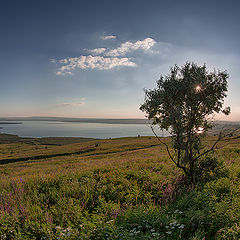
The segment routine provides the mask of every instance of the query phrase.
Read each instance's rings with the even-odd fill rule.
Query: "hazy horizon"
[[[1,28],[0,49],[1,53],[0,64],[1,77],[0,112],[0,118],[41,116],[54,117],[122,119],[145,119],[145,114],[138,109],[144,101],[144,88],[151,89],[155,87],[160,74],[168,74],[170,68],[176,64],[182,66],[188,61],[201,65],[205,63],[210,72],[214,69],[225,70],[229,73],[227,97],[225,101],[225,106],[230,106],[232,110],[230,116],[216,115],[216,120],[240,121],[240,83],[238,79],[240,75],[240,32],[238,24],[240,20],[239,9],[240,3],[236,1],[196,1],[170,2],[166,0],[153,0],[149,2],[142,0],[121,1],[73,0],[68,1],[58,0],[46,1],[15,0],[2,2],[0,12],[0,24]]]
[[[57,121],[74,121],[78,122],[78,120],[82,120],[82,122],[89,122],[86,120],[90,120],[90,122],[97,123],[101,123],[101,120],[103,120],[102,123],[111,123],[109,120],[112,120],[112,123],[118,123],[124,122],[128,124],[131,123],[139,123],[144,124],[149,121],[148,118],[144,117],[146,118],[86,118],[69,117],[55,116],[32,116],[26,117],[20,116],[17,116],[13,117],[0,117],[0,123],[6,121],[7,123],[8,119],[10,121],[48,121],[52,120]],[[211,122],[224,123],[224,122],[235,123],[239,124],[240,122],[240,120],[226,120],[212,119]]]

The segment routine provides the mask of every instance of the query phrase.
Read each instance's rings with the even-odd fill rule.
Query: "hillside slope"
[[[204,239],[235,239],[233,238],[223,238],[231,234],[240,234],[238,229],[240,212],[238,205],[240,201],[240,138],[235,138],[230,141],[221,143],[221,147],[215,155],[219,159],[224,161],[224,165],[220,169],[217,176],[210,174],[211,180],[196,188],[192,189],[181,187],[182,174],[170,161],[163,146],[153,137],[141,137],[139,138],[125,138],[100,140],[66,139],[25,139],[0,144],[0,187],[1,191],[0,206],[0,229],[1,239],[5,236],[9,239]],[[216,137],[207,137],[204,145],[209,145]],[[164,141],[168,142],[171,140],[165,137]]]

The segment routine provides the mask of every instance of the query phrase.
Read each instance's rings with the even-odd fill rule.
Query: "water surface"
[[[73,122],[67,122],[45,121],[22,121],[22,124],[0,124],[0,132],[4,133],[13,134],[23,137],[76,137],[99,138],[103,138],[129,137],[139,136],[154,136],[149,126],[144,124],[115,124],[95,123]],[[168,134],[159,131],[160,137]]]

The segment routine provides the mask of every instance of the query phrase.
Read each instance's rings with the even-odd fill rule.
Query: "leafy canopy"
[[[212,114],[222,112],[227,115],[231,112],[229,107],[223,109],[224,98],[226,97],[227,87],[227,81],[228,75],[226,71],[218,71],[208,72],[205,65],[201,66],[198,66],[194,63],[187,63],[181,68],[176,65],[170,69],[170,74],[163,76],[161,75],[159,80],[157,82],[157,88],[150,90],[145,90],[145,102],[141,105],[140,110],[146,112],[148,119],[152,121],[153,124],[158,124],[161,129],[168,130],[172,137],[173,143],[173,147],[175,151],[175,158],[170,155],[171,158],[178,167],[182,168],[187,175],[192,176],[194,173],[194,169],[195,163],[198,157],[201,144],[201,138],[211,126],[208,119]]]

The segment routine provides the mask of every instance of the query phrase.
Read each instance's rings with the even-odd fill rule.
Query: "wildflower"
[[[173,232],[169,231],[165,233],[170,234]]]
[[[0,239],[6,239],[6,234],[2,234],[0,237],[2,238]]]
[[[56,226],[55,228],[56,230],[60,230],[63,229],[59,226]]]
[[[183,229],[184,228],[184,224],[182,224],[178,227],[181,229]]]
[[[156,232],[155,232],[151,234],[155,237],[156,236],[160,236],[160,234]]]
[[[110,220],[106,223],[110,223],[114,221],[113,218],[112,220]]]

